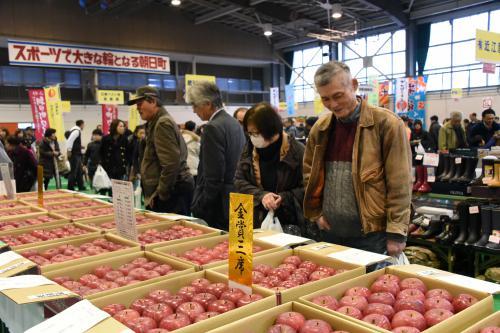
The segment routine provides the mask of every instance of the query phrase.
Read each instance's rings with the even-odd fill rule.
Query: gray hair
[[[219,89],[216,84],[208,81],[198,81],[193,83],[193,85],[189,87],[186,98],[186,102],[195,105],[200,105],[206,103],[210,103],[217,109],[223,108],[223,103],[221,94]]]
[[[319,67],[314,76],[314,80],[316,87],[322,87],[330,84],[333,77],[340,73],[346,73],[350,83],[351,75],[350,68],[344,63],[336,61],[331,61],[324,64]]]
[[[450,119],[453,120],[461,120],[462,118],[462,113],[459,111],[454,111],[450,113]]]

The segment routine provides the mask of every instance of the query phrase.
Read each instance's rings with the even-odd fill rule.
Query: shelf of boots
[[[432,251],[442,260],[447,263],[447,270],[450,272],[454,272],[455,254],[455,250],[453,245],[446,245],[437,243],[434,239],[422,239],[410,236],[407,240],[407,245],[419,245],[428,248]]]

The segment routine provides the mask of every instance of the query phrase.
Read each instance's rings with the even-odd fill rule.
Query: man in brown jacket
[[[137,108],[141,118],[146,121],[146,140],[144,153],[141,165],[141,181],[145,199],[146,208],[158,212],[168,212],[189,215],[192,196],[194,188],[194,182],[186,161],[187,157],[187,150],[186,145],[178,127],[171,115],[163,108],[158,90],[149,86],[137,88],[136,97],[128,102],[129,105],[137,104]]]
[[[352,78],[349,67],[342,63],[333,61],[320,66],[315,75],[315,84],[324,105],[331,113],[319,119],[311,130],[304,157],[304,181],[305,185],[304,212],[305,216],[319,225],[326,241],[374,252],[398,256],[405,247],[410,217],[411,189],[411,151],[402,120],[389,110],[369,105],[355,94],[359,83]]]

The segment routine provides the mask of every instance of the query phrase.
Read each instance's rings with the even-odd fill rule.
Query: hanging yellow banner
[[[476,32],[476,44],[475,48],[476,60],[488,63],[493,63],[500,64],[500,33],[486,31],[477,29]]]
[[[452,89],[451,90],[451,98],[458,99],[462,98],[463,95],[462,88],[454,88]]]
[[[47,111],[49,122],[49,126],[54,129],[56,130],[56,135],[59,142],[61,142],[65,140],[64,133],[64,124],[62,115],[61,104],[60,102],[54,102],[50,103],[47,103]]]
[[[135,104],[129,107],[129,115],[128,126],[129,130],[134,131],[135,129],[139,124],[140,120],[140,116],[138,111],[137,110],[137,105]],[[130,93],[129,99],[134,99],[137,95]]]
[[[97,90],[97,100],[98,104],[117,105],[123,105],[124,103],[124,93],[123,91],[115,90]]]
[[[55,85],[53,86],[49,86],[44,88],[46,102],[47,104],[61,101],[61,97],[60,92],[59,85]]]
[[[229,280],[245,291],[251,291],[252,281],[253,245],[253,196],[244,194],[230,193],[229,240]]]
[[[71,112],[71,102],[69,101],[61,101],[60,104],[61,111],[64,113],[69,112]]]

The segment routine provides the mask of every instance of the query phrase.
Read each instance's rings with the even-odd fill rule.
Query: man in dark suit
[[[228,230],[229,202],[229,193],[234,191],[234,175],[246,140],[242,128],[236,119],[227,113],[224,109],[220,91],[214,83],[203,81],[194,83],[189,89],[187,95],[187,100],[192,106],[195,113],[204,121],[209,121],[204,127],[201,139],[200,158],[197,181],[192,206],[192,212],[194,216],[204,219],[210,226],[221,229]]]

